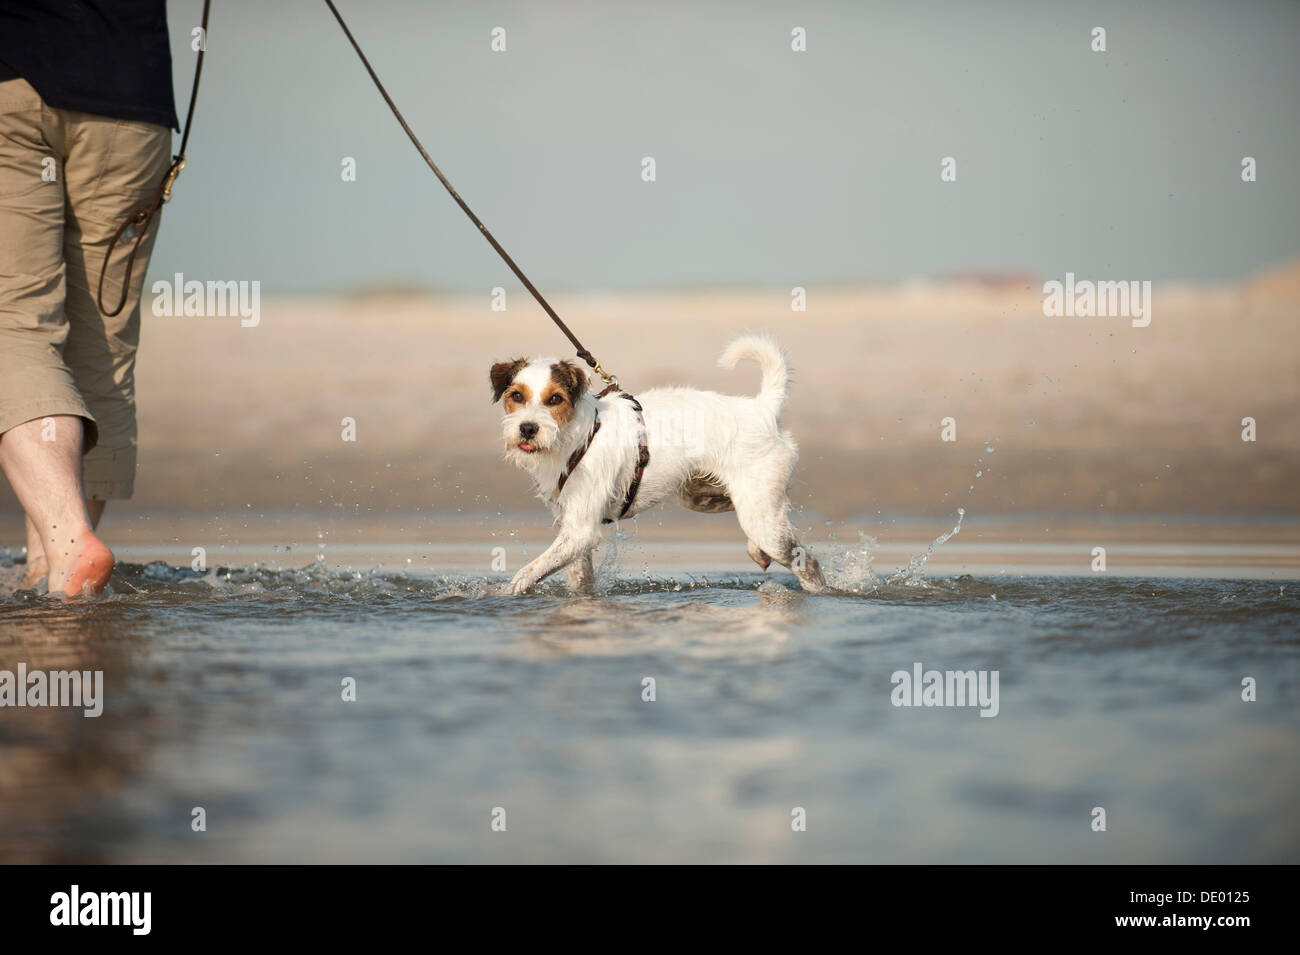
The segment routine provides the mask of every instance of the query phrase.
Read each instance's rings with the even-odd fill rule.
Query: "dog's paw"
[[[489,596],[518,596],[528,591],[530,584],[526,581],[522,581],[516,578],[504,583],[498,584],[489,588],[488,593]]]

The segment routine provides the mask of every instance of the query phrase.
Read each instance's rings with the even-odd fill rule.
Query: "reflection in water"
[[[613,601],[597,597],[558,602],[520,621],[517,631],[533,639],[532,647],[567,656],[633,656],[665,649],[693,658],[770,657],[778,653],[801,623],[804,594],[767,581],[757,589],[758,603],[719,604],[704,600],[687,600],[665,612],[661,601],[650,599]]]
[[[30,707],[0,709],[0,863],[106,862],[101,843],[93,834],[109,825],[129,826],[129,820],[108,821],[100,813],[121,789],[124,780],[139,772],[148,761],[151,735],[140,723],[140,714],[121,705],[124,686],[145,667],[148,648],[132,638],[132,614],[110,603],[62,605],[44,602],[0,609],[0,669],[16,673],[21,662],[30,671],[76,670],[103,671],[105,708],[100,716],[87,719],[82,708]],[[129,832],[119,831],[117,838],[129,838]]]

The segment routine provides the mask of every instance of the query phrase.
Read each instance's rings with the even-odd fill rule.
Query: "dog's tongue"
[[[528,442],[522,442],[517,446],[522,450],[528,452],[535,451],[535,446]]]

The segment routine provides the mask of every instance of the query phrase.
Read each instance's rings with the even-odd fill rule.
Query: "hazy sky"
[[[1112,279],[1234,279],[1300,255],[1300,2],[1128,2],[753,2],[632,2],[335,0],[409,122],[468,202],[544,291],[692,285],[801,285],[1005,270]],[[322,0],[215,0],[195,133],[149,274],[262,281],[263,294],[327,291],[395,282],[472,291],[515,282],[405,139]],[[201,0],[169,1],[178,112],[183,113],[193,72],[188,30],[198,22]],[[1258,159],[1258,182],[1241,182],[1242,156]],[[956,158],[957,182],[940,182],[941,159]],[[1107,53],[1090,50],[1094,26],[1106,27]],[[791,51],[791,29],[807,30],[807,52]],[[357,182],[341,181],[344,156],[357,159]],[[489,49],[495,26],[506,28],[507,52]],[[640,179],[644,156],[657,160],[657,182]]]

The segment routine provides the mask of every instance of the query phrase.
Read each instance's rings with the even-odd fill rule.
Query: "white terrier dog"
[[[559,534],[549,548],[517,572],[503,592],[517,595],[564,566],[574,592],[590,595],[594,584],[591,553],[601,540],[600,525],[638,513],[674,497],[691,509],[706,512],[735,511],[752,559],[765,570],[773,559],[793,571],[807,592],[827,591],[818,562],[799,543],[789,520],[788,486],[797,461],[797,445],[779,421],[789,390],[789,368],[782,350],[768,336],[746,335],[731,342],[717,364],[730,369],[743,358],[757,361],[763,374],[759,395],[744,398],[679,387],[652,389],[635,398],[613,388],[593,396],[584,370],[574,362],[545,358],[494,363],[490,373],[494,401],[503,401],[505,458],[531,474],[538,494],[555,516]]]

